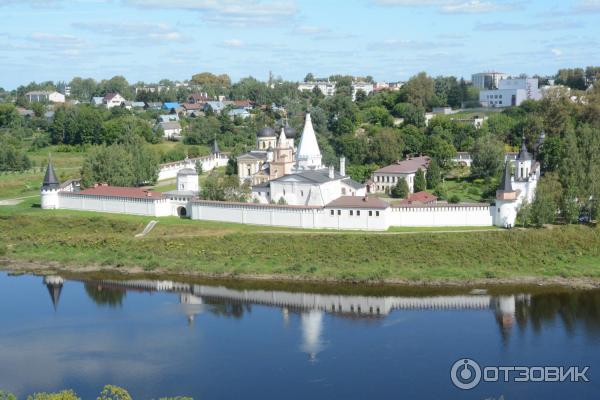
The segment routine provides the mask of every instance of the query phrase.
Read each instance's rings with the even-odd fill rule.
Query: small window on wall
[[[334,210],[330,210],[330,215],[333,216],[334,216],[335,212]]]
[[[369,211],[369,216],[372,216],[373,212],[371,211]]]
[[[353,216],[353,210],[350,210],[349,213],[350,216]]]
[[[341,215],[341,210],[337,210],[337,214],[338,216]]]
[[[379,211],[376,211],[376,215],[378,218],[379,214]]]

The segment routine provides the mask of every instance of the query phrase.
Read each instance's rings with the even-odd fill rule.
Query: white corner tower
[[[196,170],[191,168],[185,168],[177,171],[177,191],[184,192],[190,192],[199,193],[199,187],[198,174]]]
[[[41,193],[41,209],[55,209],[59,208],[59,197],[60,183],[57,177],[53,168],[50,156],[49,155],[48,163],[40,193]]]
[[[296,157],[296,170],[300,171],[305,170],[314,170],[323,168],[322,163],[322,158],[312,123],[310,114],[308,112],[306,115],[305,123],[301,138]]]

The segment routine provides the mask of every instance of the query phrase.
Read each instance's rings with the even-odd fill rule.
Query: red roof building
[[[145,189],[136,187],[125,187],[111,186],[104,184],[99,184],[76,193],[82,195],[117,197],[125,198],[148,199],[163,199],[164,197],[163,193],[149,191]]]
[[[399,203],[403,205],[418,204],[435,204],[438,199],[435,195],[424,191],[419,192],[410,194],[407,198],[403,200]]]

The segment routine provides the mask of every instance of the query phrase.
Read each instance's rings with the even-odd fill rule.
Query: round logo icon
[[[453,365],[450,372],[452,383],[457,387],[464,390],[468,390],[477,386],[481,380],[482,374],[481,369],[478,363],[471,359],[466,358],[457,360]]]

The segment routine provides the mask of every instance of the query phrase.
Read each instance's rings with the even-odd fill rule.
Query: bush
[[[124,389],[117,386],[109,385],[105,385],[100,395],[97,400],[132,400],[130,394]]]
[[[456,204],[460,202],[460,197],[458,195],[454,194],[448,200],[449,203]]]
[[[75,393],[73,390],[64,390],[57,393],[36,393],[27,397],[27,400],[81,400]]]

